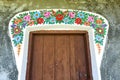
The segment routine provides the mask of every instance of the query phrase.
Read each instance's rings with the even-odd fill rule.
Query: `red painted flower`
[[[96,28],[97,33],[102,34],[104,34],[104,28],[99,27],[101,28]]]
[[[64,16],[62,14],[58,14],[56,17],[56,20],[60,21],[63,20]]]
[[[16,27],[14,29],[14,33],[17,34],[19,34],[21,32],[20,28]]]
[[[80,18],[76,18],[75,23],[77,24],[81,24],[82,23],[82,19]]]
[[[42,18],[38,18],[37,20],[38,24],[42,24],[44,21],[44,19]]]

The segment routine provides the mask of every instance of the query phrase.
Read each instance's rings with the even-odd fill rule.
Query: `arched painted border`
[[[42,10],[37,10],[22,12],[17,14],[10,20],[9,27],[9,31],[12,44],[14,51],[16,62],[17,65],[22,65],[18,62],[21,61],[21,58],[18,57],[22,54],[21,50],[23,43],[24,32],[27,26],[32,27],[38,26],[41,27],[43,25],[57,25],[61,24],[82,26],[87,27],[91,27],[94,31],[94,35],[95,39],[94,40],[95,48],[97,52],[96,53],[98,56],[100,63],[99,61],[99,66],[102,58],[102,57],[104,49],[107,36],[109,26],[108,22],[105,18],[98,14],[85,11],[78,10],[62,9],[46,9]]]

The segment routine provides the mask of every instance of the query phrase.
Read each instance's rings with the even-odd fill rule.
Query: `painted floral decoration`
[[[93,28],[95,32],[95,40],[96,44],[103,45],[103,40],[105,36],[106,32],[106,28],[107,24],[105,22],[103,18],[96,15],[91,14],[93,13],[89,13],[82,11],[73,11],[65,10],[67,11],[57,10],[58,11],[50,10],[43,10],[41,11],[35,11],[25,12],[20,14],[12,20],[11,29],[12,32],[11,33],[13,37],[14,46],[16,46],[22,44],[23,38],[23,32],[25,28],[25,27],[29,26],[44,24],[60,24],[62,23],[67,24],[71,24],[84,25],[89,26]]]

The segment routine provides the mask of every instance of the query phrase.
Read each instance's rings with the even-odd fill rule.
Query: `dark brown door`
[[[86,31],[38,31],[36,32],[31,32],[30,34],[29,49],[28,56],[27,71],[26,76],[26,80],[92,80],[92,74],[90,58],[89,46],[88,39],[88,35]]]

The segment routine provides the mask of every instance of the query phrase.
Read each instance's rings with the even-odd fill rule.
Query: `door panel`
[[[70,50],[69,48],[70,52],[69,51],[70,59],[70,67],[71,75],[70,76],[71,80],[78,80],[79,79],[77,73],[75,61],[76,58],[75,53],[75,46],[74,48],[75,44],[74,36],[70,35]]]
[[[54,80],[54,36],[48,35],[44,35],[43,40],[44,45],[43,46],[43,80]]]
[[[28,62],[27,67],[26,80],[92,80],[92,77],[90,60],[88,44],[86,34],[87,36],[87,32],[82,33],[80,32],[73,32],[72,30],[70,34],[70,31],[60,32],[61,31],[55,32],[49,32],[51,31],[46,32],[42,31],[44,32],[32,32],[30,35],[29,49],[28,56]]]
[[[68,55],[69,51],[69,36],[65,35],[55,35],[55,80],[70,80],[70,76],[69,61],[69,53]]]
[[[71,64],[71,73],[72,71],[71,75],[71,79],[74,80],[86,80],[86,77],[84,77],[85,72],[87,75],[87,72],[86,69],[87,71],[86,67],[87,66],[86,63],[85,55],[86,57],[85,52],[85,48],[84,43],[85,43],[84,39],[84,35],[79,36],[81,35],[70,35],[70,44],[71,48],[70,46],[71,50],[70,48],[70,54],[71,54],[70,58],[71,62],[70,60]]]
[[[87,67],[86,62],[85,55],[85,51],[84,42],[85,44],[84,40],[84,36],[80,35],[82,36],[77,35],[73,36],[74,38],[74,42],[75,54],[74,52],[75,56],[75,60],[76,70],[78,77],[77,75],[77,80],[87,80],[83,77],[84,73],[88,73],[86,71],[86,65]]]
[[[26,80],[42,80],[42,74],[43,76],[42,69],[43,65],[42,67],[43,62],[42,64],[43,60],[43,56],[42,58],[43,54],[43,36],[41,35],[34,35],[32,39],[33,41],[32,40],[33,44],[32,42],[31,55],[30,63],[29,70],[30,68],[29,75],[31,76],[27,77],[28,79]],[[38,75],[39,73],[39,77]]]

